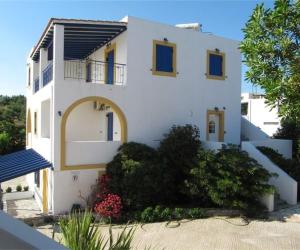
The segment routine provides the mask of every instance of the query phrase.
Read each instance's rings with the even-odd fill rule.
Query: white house
[[[278,115],[278,107],[272,109],[268,104],[267,106],[266,100],[263,94],[242,93],[241,97],[242,117],[243,115],[242,122],[242,138],[246,134],[248,135],[244,137],[251,137],[246,139],[257,140],[261,139],[265,139],[273,136],[277,131],[280,127],[280,119]]]
[[[38,202],[45,213],[49,212],[56,214],[69,211],[73,204],[84,203],[78,194],[87,197],[99,174],[104,172],[107,163],[112,160],[119,146],[126,141],[134,141],[144,143],[155,147],[172,125],[194,124],[200,128],[201,140],[217,142],[222,141],[236,144],[240,144],[240,133],[241,57],[237,41],[202,32],[190,25],[181,25],[177,27],[127,16],[121,21],[101,21],[66,19],[51,19],[37,43],[31,52],[27,62],[28,77],[27,82],[27,149],[32,148],[51,163],[52,167],[28,175],[28,180]]]

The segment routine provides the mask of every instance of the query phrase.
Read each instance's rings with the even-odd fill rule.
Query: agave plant
[[[130,250],[135,230],[135,228],[128,229],[125,226],[122,231],[118,234],[116,239],[114,239],[111,225],[109,228],[109,239],[105,239],[101,233],[98,229],[97,225],[93,221],[93,215],[89,212],[84,212],[83,214],[79,213],[75,213],[71,214],[67,217],[61,219],[59,223],[60,225],[63,238],[63,244],[72,250],[105,250],[103,249],[112,250]]]

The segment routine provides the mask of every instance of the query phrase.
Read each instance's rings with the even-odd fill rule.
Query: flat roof
[[[30,56],[34,61],[38,61],[39,58],[40,48],[48,48],[51,44],[53,40],[54,30],[54,24],[64,25],[64,54],[65,58],[76,59],[82,59],[86,57],[113,39],[121,33],[127,29],[127,22],[114,21],[92,20],[73,19],[51,18],[48,23],[45,29],[33,50]]]

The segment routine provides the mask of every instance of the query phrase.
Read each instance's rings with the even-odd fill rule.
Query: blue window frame
[[[153,43],[153,66],[152,71],[154,75],[168,76],[172,76],[175,77],[176,75],[176,44],[171,43],[164,41],[158,41],[154,40]]]
[[[223,53],[218,52],[214,51],[208,51],[207,56],[207,78],[212,79],[224,80],[225,78],[225,54]]]

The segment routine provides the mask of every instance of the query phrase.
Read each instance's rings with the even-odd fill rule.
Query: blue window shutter
[[[107,141],[113,141],[113,113],[111,112],[110,111],[107,115]]]
[[[209,75],[216,76],[223,76],[223,68],[222,70],[223,63],[223,59],[222,55],[209,54]]]
[[[162,45],[156,45],[156,71],[169,72],[173,72],[173,47]]]
[[[108,53],[107,58],[107,82],[105,83],[109,84],[113,84],[114,82],[114,50],[112,50]]]

